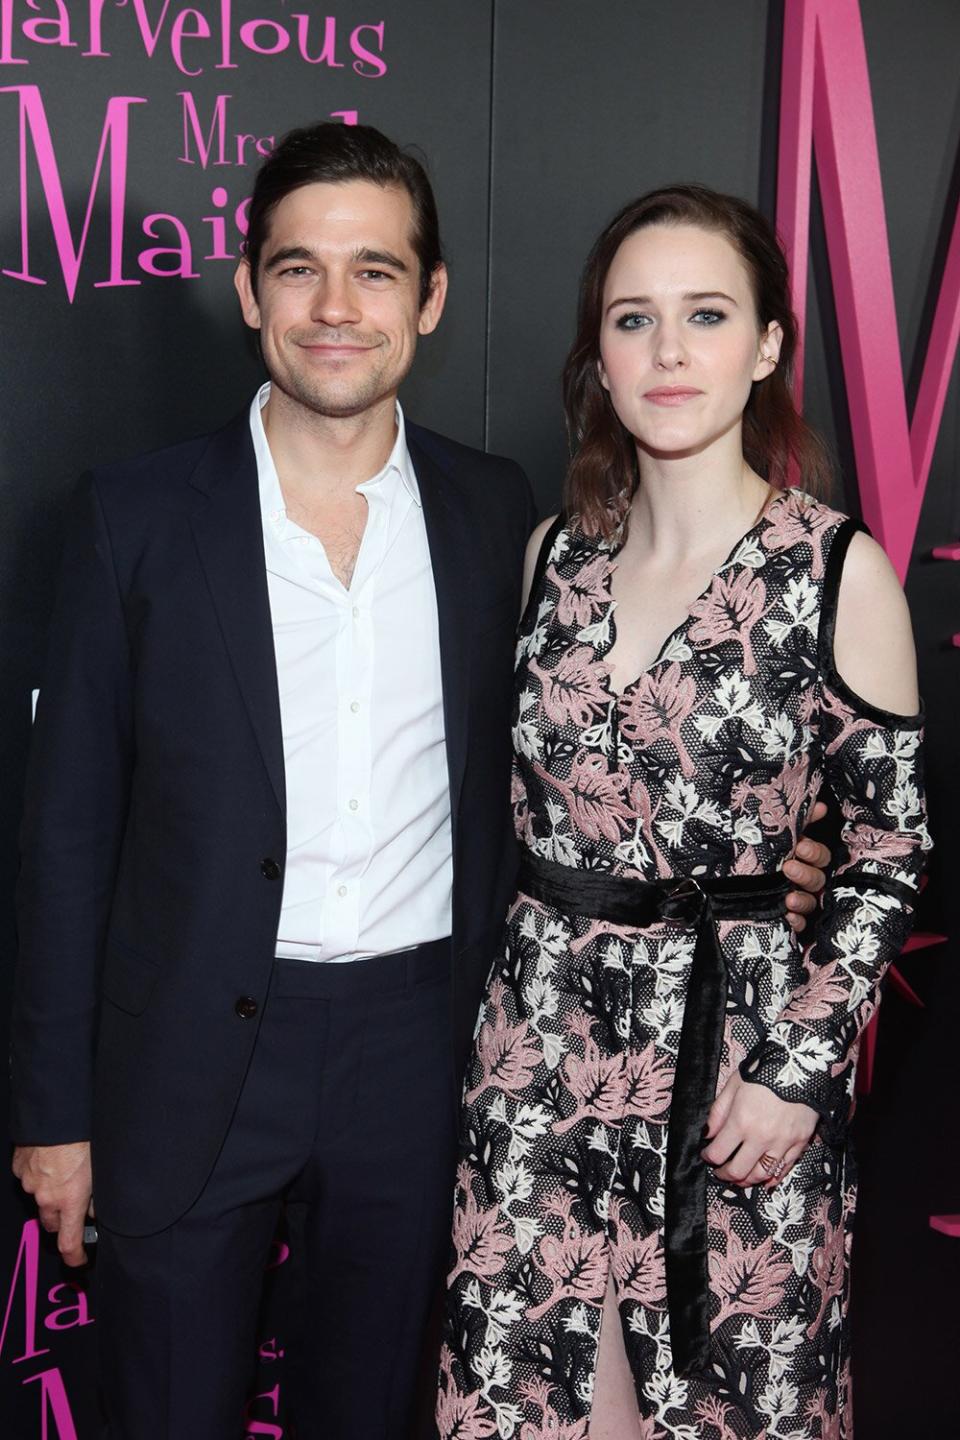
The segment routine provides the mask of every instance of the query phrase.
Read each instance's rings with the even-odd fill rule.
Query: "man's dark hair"
[[[349,126],[334,122],[325,122],[288,132],[270,154],[257,174],[250,203],[245,253],[250,266],[252,289],[257,295],[259,265],[273,210],[288,194],[305,185],[365,180],[384,187],[399,186],[405,188],[412,202],[414,219],[412,243],[420,265],[420,308],[429,297],[434,271],[443,261],[435,197],[422,164],[373,127],[361,125]]]

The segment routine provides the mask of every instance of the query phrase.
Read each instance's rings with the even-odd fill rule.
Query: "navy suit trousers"
[[[409,952],[338,965],[278,960],[260,1016],[257,1045],[225,1143],[200,1197],[179,1221],[157,1234],[137,1238],[102,1229],[97,1266],[102,1382],[109,1440],[241,1440],[258,1342],[258,1307],[273,1235],[284,1203],[296,1219],[294,1255],[305,1287],[298,1336],[286,1335],[285,1400],[291,1399],[298,1440],[409,1440],[419,1393],[433,1388],[436,1356],[430,1352],[428,1319],[447,1260],[456,1136],[455,1076],[452,1050],[449,942],[437,942]]]

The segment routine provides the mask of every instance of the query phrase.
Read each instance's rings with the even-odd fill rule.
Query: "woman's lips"
[[[686,387],[663,387],[646,392],[644,398],[657,405],[664,406],[674,406],[681,405],[687,401],[703,394],[699,389]]]

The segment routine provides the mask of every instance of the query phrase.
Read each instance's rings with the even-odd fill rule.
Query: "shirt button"
[[[360,709],[360,705],[358,701],[353,701],[350,706],[350,711],[354,714],[358,713]]]
[[[360,619],[360,610],[358,606],[354,606],[352,609],[352,614],[354,619]]]
[[[255,1017],[258,1011],[258,1005],[256,1000],[250,996],[241,996],[236,1000],[234,1008],[236,1015],[242,1019],[250,1019]]]
[[[260,873],[265,879],[273,881],[279,879],[281,874],[281,867],[275,859],[266,856],[260,863]]]
[[[359,802],[355,799],[351,799],[349,802],[349,807],[351,811],[356,811],[359,807]]]
[[[340,885],[337,890],[337,894],[341,899],[347,895],[347,887],[344,885]]]

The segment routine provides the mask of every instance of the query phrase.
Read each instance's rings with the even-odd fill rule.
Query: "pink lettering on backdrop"
[[[0,1337],[0,1355],[2,1355],[9,1336],[12,1344],[11,1325],[14,1313],[14,1304],[21,1282],[23,1287],[23,1353],[15,1356],[11,1363],[16,1364],[49,1353],[49,1346],[37,1346],[38,1295],[40,1250],[39,1245],[39,1222],[34,1218],[23,1225],[20,1244],[11,1278]]]
[[[227,248],[225,219],[222,215],[204,216],[202,222],[211,225],[213,250],[203,258],[209,261],[234,259],[234,253]],[[211,194],[211,203],[219,208],[224,208],[228,203],[229,197],[226,188],[219,186],[214,188]]]
[[[349,59],[353,72],[362,78],[380,78],[388,72],[383,55],[385,21],[357,25],[348,33],[335,15],[316,16],[304,11],[288,14],[283,0],[263,0],[264,9],[273,4],[281,12],[275,17],[263,14],[238,21],[232,0],[202,7],[177,5],[171,0],[113,0],[107,12],[110,31],[133,24],[145,56],[151,60],[165,50],[183,76],[201,76],[215,54],[215,69],[237,70],[237,47],[264,58],[294,50],[305,63],[343,70]],[[0,64],[23,65],[31,63],[27,47],[39,45],[78,48],[77,32],[86,27],[84,58],[109,58],[112,52],[104,48],[104,14],[109,0],[45,0],[56,14],[36,16],[41,0],[0,0]]]
[[[902,581],[906,577],[960,333],[960,207],[955,216],[912,420],[908,420],[874,118],[859,0],[786,0],[780,114],[777,223],[791,269],[794,305],[802,330],[806,312],[812,165],[816,158],[862,510],[865,520],[887,552]],[[876,1015],[863,1038],[857,1090],[870,1092],[876,1046]],[[889,975],[894,989],[920,1003],[895,966]],[[907,949],[938,943],[944,937],[917,935]],[[797,400],[802,396],[802,363],[796,379]]]
[[[271,1422],[278,1418],[280,1405],[280,1387],[278,1383],[272,1390],[254,1396],[247,1407],[246,1415],[245,1440],[249,1440],[256,1436],[269,1437],[269,1440],[283,1440],[283,1426]],[[261,1407],[261,1402],[267,1402],[270,1418],[265,1421],[254,1416],[254,1411]]]
[[[146,53],[149,58],[153,58],[170,6],[170,0],[164,0],[156,24],[152,26],[146,7],[145,0],[132,0],[133,11],[135,15]]]
[[[290,45],[290,35],[279,22],[261,19],[250,21],[240,27],[240,38],[245,47],[256,53],[263,55],[274,55],[284,52]]]
[[[10,64],[23,65],[28,63],[27,59],[13,56],[13,0],[0,0],[0,64]]]
[[[109,52],[103,51],[101,31],[103,10],[109,0],[90,0],[89,7],[89,23],[88,46],[82,53],[85,58],[109,58]]]
[[[334,68],[343,68],[343,62],[336,61],[336,31],[337,23],[335,17],[326,17],[323,32],[323,45],[318,55],[310,54],[309,33],[311,17],[304,13],[296,13],[291,16],[297,23],[298,44],[301,55],[309,64],[326,64]]]
[[[90,1315],[87,1291],[80,1285],[69,1282],[62,1282],[55,1285],[48,1291],[47,1298],[50,1304],[56,1306],[47,1316],[44,1321],[45,1329],[59,1331],[87,1326],[94,1323],[94,1317]]]
[[[109,197],[108,201],[109,263],[108,278],[94,281],[94,288],[140,285],[140,280],[124,275],[124,229],[131,106],[148,103],[143,97],[114,96],[108,104],[79,240],[75,239],[69,220],[62,181],[41,92],[36,85],[0,87],[0,92],[19,95],[20,268],[4,268],[0,274],[27,284],[46,285],[47,279],[31,271],[29,163],[31,152],[36,162],[68,301],[75,297],[106,157],[109,149]],[[207,133],[190,92],[180,92],[183,103],[183,153],[177,157],[181,163],[243,166],[270,153],[275,143],[275,136],[235,135],[235,158],[227,153],[226,108],[230,95],[217,96]],[[193,244],[186,222],[167,212],[153,212],[140,221],[144,237],[153,240],[168,238],[176,243],[145,247],[136,258],[141,269],[153,278],[189,280],[201,277],[194,267]],[[213,247],[203,258],[208,261],[234,260],[239,252],[228,248],[224,216],[205,216],[200,223],[211,226],[212,235],[202,243]],[[249,195],[233,208],[233,221],[240,240],[247,234]],[[330,117],[350,126],[359,123],[357,110],[333,111]],[[211,203],[220,210],[228,206],[228,194],[221,185],[211,192]]]
[[[11,93],[19,96],[19,158],[21,261],[20,270],[3,270],[3,274],[28,283],[46,284],[45,280],[30,273],[28,159],[30,143],[38,168],[69,301],[74,299],[105,158],[110,154],[109,213],[109,279],[95,282],[97,287],[138,285],[140,281],[123,277],[123,227],[126,192],[130,106],[147,103],[143,97],[114,97],[109,100],[79,241],[75,242],[70,225],[59,168],[39,86],[0,87],[0,94]]]
[[[272,1241],[270,1255],[265,1268],[268,1271],[276,1269],[286,1263],[291,1253],[289,1245],[277,1237]]]
[[[350,47],[356,58],[353,63],[353,69],[359,75],[366,78],[379,78],[386,74],[388,68],[381,56],[384,42],[385,22],[382,21],[375,25],[358,25],[351,34]],[[377,51],[372,51],[360,42],[360,36],[367,32],[371,33],[377,40]]]
[[[160,245],[147,248],[141,251],[138,257],[138,264],[147,274],[161,278],[172,277],[183,279],[199,279],[199,272],[193,269],[192,244],[186,226],[178,217],[163,211],[146,216],[142,223],[144,234],[153,239],[160,239],[164,231],[157,229],[158,225],[169,226],[177,243],[173,245]]]
[[[22,28],[25,36],[36,43],[66,46],[73,48],[77,43],[70,38],[70,28],[68,11],[64,0],[52,0],[57,12],[55,16],[43,17],[24,20]]]
[[[187,9],[178,15],[171,30],[171,51],[178,69],[191,77],[201,75],[204,69],[203,64],[196,69],[191,69],[186,65],[183,55],[183,40],[202,40],[209,39],[211,35],[210,27],[204,16],[199,11]]]
[[[216,144],[216,158],[213,163],[220,166],[229,165],[231,161],[226,158],[226,140],[227,106],[231,98],[230,94],[221,94],[217,97],[207,131],[204,136],[203,125],[193,96],[190,91],[177,92],[183,102],[183,153],[178,157],[184,164],[195,164],[191,148],[191,137],[195,143],[201,167],[205,170],[209,164]]]
[[[908,422],[872,102],[858,0],[786,0],[780,120],[777,224],[792,272],[795,309],[803,326],[807,289],[810,193],[815,152],[864,520],[887,552],[902,580],[907,572],[960,331],[960,209],[955,220],[912,421]]]
[[[41,1425],[40,1440],[78,1440],[77,1434],[60,1370],[53,1368],[24,1379],[24,1385],[40,1382]]]

